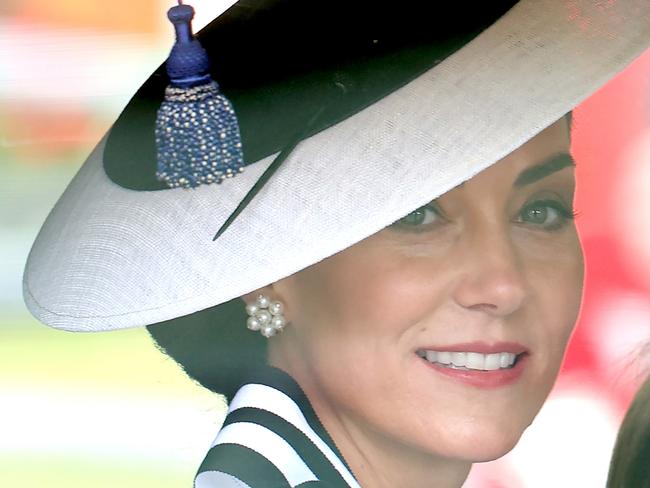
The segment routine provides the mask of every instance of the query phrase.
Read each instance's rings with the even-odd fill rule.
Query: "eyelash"
[[[545,231],[552,232],[562,228],[578,216],[578,212],[572,209],[568,209],[564,204],[554,200],[537,200],[523,206],[518,215],[517,223],[529,224],[540,228]],[[423,225],[419,224],[415,225],[405,222],[406,219],[417,212],[428,211],[432,212],[438,217],[446,221],[446,219],[436,204],[430,203],[410,213],[406,216],[392,224],[391,227],[408,232],[420,233],[429,231],[433,228],[441,224],[439,223],[432,223]],[[530,223],[523,220],[523,215],[528,211],[541,208],[550,208],[556,212],[558,216],[558,221],[551,224],[542,224]]]
[[[552,224],[531,224],[534,225],[538,225],[544,230],[553,232],[562,228],[578,216],[578,212],[572,209],[567,208],[564,204],[554,200],[537,200],[523,207],[519,214],[519,216],[523,215],[526,211],[537,208],[550,208],[557,212],[558,217],[558,221]],[[520,222],[524,223],[526,222],[522,221]]]
[[[434,213],[440,219],[446,220],[435,203],[430,203],[419,208],[408,214],[391,225],[389,227],[400,231],[414,233],[422,233],[427,232],[441,224],[437,222],[429,224],[415,224],[407,223],[406,220],[407,219],[418,212],[425,212],[429,211]]]

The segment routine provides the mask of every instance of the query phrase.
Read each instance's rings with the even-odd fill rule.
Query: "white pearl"
[[[271,321],[271,325],[277,330],[282,330],[286,324],[286,320],[283,316],[279,315],[280,316],[274,316]]]
[[[270,323],[272,318],[272,315],[266,310],[259,310],[255,315],[255,316],[261,325],[264,326]]]
[[[259,320],[255,317],[253,316],[254,317],[249,317],[247,321],[247,325],[248,329],[255,331],[260,330],[260,329],[262,325]]]
[[[264,337],[268,338],[275,335],[276,331],[272,326],[266,326],[261,329],[261,333]]]
[[[246,306],[246,310],[247,314],[251,316],[255,314],[259,309],[259,306],[255,303],[251,303]]]
[[[259,308],[264,308],[264,309],[268,307],[270,303],[270,299],[267,296],[263,295],[259,295],[256,302]]]
[[[269,311],[274,315],[279,315],[283,313],[283,305],[281,302],[277,301],[273,301],[269,306]]]

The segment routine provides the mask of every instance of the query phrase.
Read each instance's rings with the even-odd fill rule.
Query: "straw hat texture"
[[[213,76],[232,102],[240,122],[246,166],[244,172],[219,184],[165,190],[156,180],[152,125],[167,82],[162,68],[156,71],[134,97],[111,130],[96,147],[47,218],[31,250],[24,274],[24,295],[27,306],[38,319],[49,326],[74,331],[99,331],[155,324],[217,306],[298,271],[355,244],[487,168],[563,116],[650,46],[650,1],[534,0],[466,3],[434,9],[430,2],[383,5],[379,2],[303,1],[239,2],[198,35],[212,58]],[[324,114],[301,138],[286,160],[224,234],[214,241],[214,235],[266,168],[316,112]]]

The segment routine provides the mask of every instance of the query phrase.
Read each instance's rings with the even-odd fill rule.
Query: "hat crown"
[[[246,166],[286,149],[300,133],[306,138],[328,128],[369,106],[426,71],[467,43],[511,8],[516,0],[495,0],[483,3],[468,12],[464,6],[452,4],[437,8],[435,18],[430,15],[432,7],[427,3],[399,9],[369,0],[350,2],[343,0],[307,2],[300,0],[261,0],[256,2],[240,1],[196,35],[176,42],[166,66],[172,85],[182,88],[202,84],[195,81],[209,75],[218,83],[220,91],[231,101],[238,118]],[[141,88],[129,106],[114,125],[108,138],[104,166],[109,178],[122,187],[142,191],[170,189],[155,177],[156,152],[153,138],[142,134],[153,134],[156,110],[160,107],[168,81],[164,73],[156,72]],[[185,35],[190,32],[189,24],[181,22],[174,27]],[[326,113],[306,131],[307,124],[324,108]],[[210,64],[204,56],[207,50]]]

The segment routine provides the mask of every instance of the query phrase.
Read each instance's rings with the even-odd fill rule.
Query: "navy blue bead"
[[[171,188],[182,187],[190,188],[203,184],[217,183],[242,171],[244,164],[241,140],[237,118],[231,104],[219,91],[217,83],[212,80],[209,73],[209,60],[205,50],[192,34],[191,22],[195,11],[188,5],[179,5],[169,10],[168,15],[176,30],[176,40],[166,64],[171,83],[165,94],[165,100],[158,111],[155,132],[158,164],[157,177]]]
[[[171,87],[167,89],[166,98],[158,112],[156,131],[156,137],[158,168],[157,177],[171,187],[195,187],[201,184],[220,183],[223,179],[241,172],[244,165],[241,141],[237,119],[230,103],[219,91],[216,83],[212,82],[207,85],[186,89]]]

